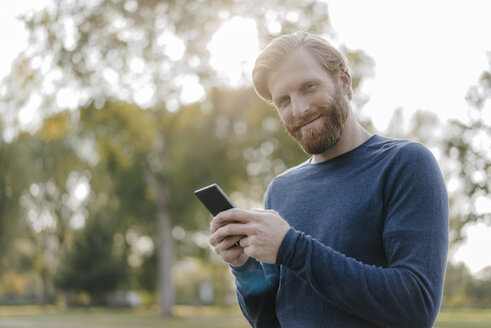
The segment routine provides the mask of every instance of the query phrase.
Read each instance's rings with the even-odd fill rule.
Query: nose
[[[295,117],[301,117],[303,116],[305,112],[309,110],[309,106],[306,98],[300,95],[294,95],[296,96],[291,96],[291,100],[292,114]]]

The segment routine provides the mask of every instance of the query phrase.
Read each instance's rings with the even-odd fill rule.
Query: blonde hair
[[[286,59],[293,52],[302,48],[308,50],[318,61],[325,69],[326,71],[334,76],[341,71],[349,74],[349,70],[347,58],[340,51],[335,48],[326,40],[320,36],[304,32],[295,32],[297,33],[284,35],[275,39],[265,47],[256,60],[252,73],[252,77],[254,88],[259,97],[268,102],[272,102],[272,96],[267,85],[267,75]],[[351,87],[348,96],[350,100],[352,97]]]

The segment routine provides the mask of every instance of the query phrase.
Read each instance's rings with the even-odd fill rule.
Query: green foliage
[[[447,266],[445,280],[444,291],[444,295],[443,299],[442,306],[447,307],[454,307],[469,306],[468,301],[469,297],[468,292],[468,287],[469,283],[473,280],[472,276],[464,264],[455,264],[449,263]]]
[[[24,173],[28,171],[29,163],[33,162],[31,150],[28,144],[20,140],[26,138],[23,135],[17,144],[0,143],[0,170],[3,174],[0,174],[0,249],[7,249],[8,245],[12,243],[18,232],[18,226],[15,219],[26,213],[18,206],[11,206],[18,202],[22,193],[29,185],[31,179],[29,175]],[[8,266],[6,252],[0,261],[0,268],[4,269]]]
[[[491,158],[489,150],[491,143],[491,128],[490,124],[491,108],[488,101],[491,97],[491,53],[488,53],[490,68],[483,72],[477,85],[470,88],[466,98],[472,108],[469,112],[468,122],[452,121],[443,140],[443,148],[445,156],[454,163],[448,173],[448,180],[459,187],[456,194],[451,200],[450,209],[454,215],[451,225],[454,241],[459,242],[464,238],[462,234],[463,228],[467,224],[479,221],[491,224],[491,212],[478,208],[479,199],[488,199],[491,191]]]
[[[132,277],[134,281],[131,285],[148,293],[151,295],[155,295],[155,291],[157,288],[157,281],[158,283],[157,274],[157,255],[154,251],[150,256],[144,258],[141,266],[134,268]]]
[[[89,294],[92,305],[97,305],[106,304],[106,298],[108,293],[116,290],[122,281],[126,280],[128,274],[125,262],[124,252],[119,253],[114,251],[115,246],[113,241],[114,229],[109,218],[95,218],[88,221],[84,230],[76,234],[75,239],[70,251],[64,260],[64,265],[60,267],[57,276],[56,284],[62,290],[66,291],[85,292]]]
[[[149,234],[155,239],[155,207],[153,201],[149,195],[144,177],[145,172],[150,170],[148,158],[151,154],[152,144],[156,136],[156,121],[152,119],[152,114],[133,105],[107,102],[104,108],[100,109],[90,106],[82,110],[77,134],[73,136],[75,145],[89,145],[97,150],[88,147],[88,154],[80,150],[79,155],[93,162],[90,167],[91,181],[91,199],[88,205],[90,215],[84,230],[80,232],[70,252],[60,268],[62,273],[58,286],[63,290],[85,291],[92,295],[99,290],[100,294],[93,296],[97,299],[119,287],[129,288],[131,284],[130,274],[131,270],[128,263],[130,248],[137,246],[128,244],[125,239],[129,231],[137,231],[141,236]],[[77,275],[81,266],[86,266],[94,275]],[[91,286],[91,280],[101,281],[107,288],[100,289],[96,282]],[[83,261],[93,258],[93,265],[89,265]],[[112,246],[114,239],[119,240],[119,245]],[[111,284],[105,284],[104,280],[112,280]],[[156,286],[149,281],[150,286]],[[107,265],[102,265],[105,260]]]
[[[13,164],[5,173],[6,187],[16,197],[9,202],[8,210],[1,215],[10,220],[9,224],[4,226],[9,233],[8,239],[11,246],[4,251],[5,266],[10,269],[17,270],[26,270],[30,269],[37,273],[42,283],[42,302],[47,302],[51,284],[50,278],[57,267],[59,258],[65,250],[66,242],[72,237],[68,228],[70,219],[80,208],[82,204],[70,202],[71,186],[71,181],[79,176],[73,172],[84,170],[85,166],[73,153],[67,139],[46,138],[46,140],[26,134],[22,134],[12,143],[3,145],[6,149],[13,148],[8,161]]]
[[[93,161],[91,171],[93,176],[91,186],[95,198],[100,197],[100,202],[94,202],[97,206],[94,211],[104,210],[103,207],[112,212],[111,216],[117,217],[122,226],[130,226],[138,217],[138,225],[144,227],[146,223],[153,227],[155,207],[147,192],[147,186],[144,180],[144,172],[150,170],[150,165],[147,157],[151,155],[152,145],[157,135],[157,125],[150,112],[142,110],[136,106],[123,103],[108,102],[101,110],[91,105],[82,110],[76,144],[81,147],[88,145],[85,152],[80,151],[79,155]]]
[[[446,276],[444,289],[443,306],[450,308],[474,307],[477,308],[488,308],[491,303],[491,267],[486,268],[480,272],[478,276],[473,276],[468,270],[464,264],[455,264],[449,263],[447,266]]]

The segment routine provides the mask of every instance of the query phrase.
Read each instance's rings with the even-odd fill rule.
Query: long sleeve
[[[448,243],[448,201],[445,186],[436,162],[430,152],[418,144],[405,145],[403,156],[396,157],[389,168],[384,171],[383,196],[383,206],[384,222],[380,225],[383,249],[385,253],[386,265],[378,265],[368,264],[346,255],[302,232],[291,227],[280,247],[276,264],[282,266],[310,285],[312,289],[328,302],[344,311],[378,325],[386,327],[431,327],[438,313],[441,301]],[[363,240],[364,228],[360,227],[358,231],[351,231],[351,238]]]
[[[277,286],[274,282],[278,273],[267,269],[265,274],[262,264],[251,257],[242,267],[232,267],[232,272],[236,279],[236,291],[239,305],[244,315],[251,325],[256,328],[265,327],[269,328],[280,327],[275,311],[275,301]]]

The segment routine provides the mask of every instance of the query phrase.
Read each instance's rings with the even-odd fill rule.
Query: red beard
[[[286,130],[297,142],[305,152],[311,155],[323,153],[330,149],[337,144],[342,135],[349,111],[349,106],[346,100],[343,98],[341,89],[337,87],[331,102],[322,107],[320,107],[315,111],[307,111],[304,116],[295,121],[292,125],[285,125]],[[320,122],[314,122],[315,126],[307,129],[301,127],[317,117]]]

